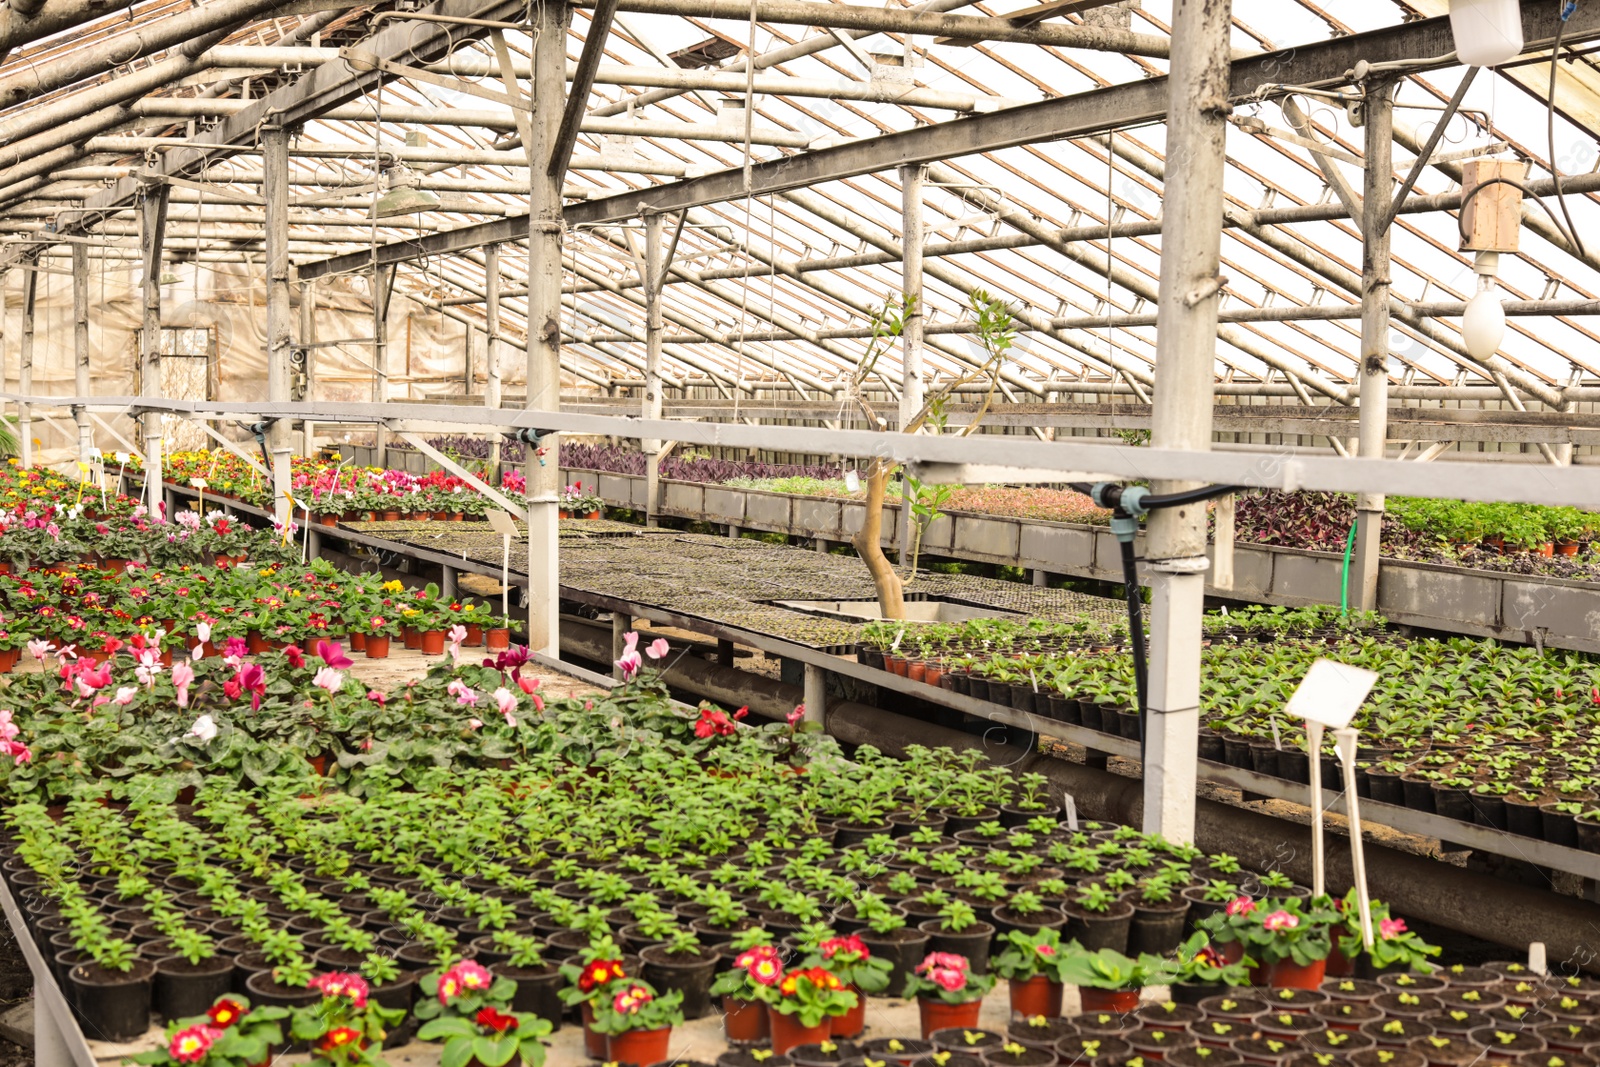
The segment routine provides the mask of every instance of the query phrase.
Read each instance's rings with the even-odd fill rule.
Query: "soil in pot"
[[[74,1004],[85,1036],[93,1040],[125,1042],[143,1035],[148,1030],[156,963],[137,959],[128,972],[110,971],[91,961],[75,965],[68,973]]]
[[[786,1055],[776,1055],[764,1050],[760,1053],[761,1058],[757,1059],[757,1054],[750,1050],[729,1050],[719,1056],[716,1062],[716,1067],[790,1067],[791,1062]]]
[[[721,955],[714,949],[702,948],[691,954],[669,954],[664,947],[654,946],[641,951],[640,956],[643,962],[643,979],[665,993],[679,989],[683,994],[682,1010],[686,1020],[699,1019],[711,1011],[710,989]]]
[[[233,958],[220,956],[194,964],[181,957],[169,957],[157,961],[152,990],[152,1006],[164,1025],[176,1019],[202,1014],[220,997],[229,992],[234,970]]]
[[[1056,1054],[1052,1051],[1022,1047],[1010,1049],[1004,1046],[998,1049],[992,1049],[985,1052],[982,1058],[984,1063],[990,1067],[1047,1067],[1056,1063]]]
[[[1146,1027],[1170,1030],[1187,1027],[1189,1023],[1199,1020],[1204,1014],[1197,1006],[1172,1000],[1161,1002],[1147,1003],[1136,1010],[1135,1015]]]
[[[1467,1034],[1474,1030],[1493,1025],[1493,1020],[1485,1013],[1468,1011],[1460,1009],[1450,1009],[1424,1016],[1419,1021],[1433,1027],[1436,1033],[1445,1034]]]
[[[1000,1048],[1005,1042],[1005,1036],[1001,1033],[970,1027],[953,1026],[932,1031],[928,1037],[935,1050],[983,1056],[988,1050]]]
[[[1062,1038],[1055,1043],[1060,1064],[1086,1064],[1100,1057],[1120,1057],[1130,1055],[1132,1050],[1128,1042],[1118,1037],[1089,1034],[1074,1034]]]
[[[1464,1035],[1435,1035],[1431,1037],[1415,1039],[1407,1048],[1422,1055],[1431,1067],[1469,1067],[1484,1056],[1483,1048]]]
[[[824,1040],[796,1046],[789,1050],[788,1055],[795,1067],[829,1067],[860,1056],[859,1050],[853,1042]]]
[[[1578,1052],[1600,1046],[1600,1026],[1589,1024],[1563,1023],[1552,1023],[1539,1026],[1534,1031],[1547,1042],[1549,1049],[1566,1052]]]
[[[1244,1061],[1233,1050],[1212,1048],[1207,1046],[1197,1046],[1184,1049],[1176,1050],[1166,1057],[1165,1062],[1176,1067],[1236,1067]]]
[[[1313,1015],[1324,1020],[1332,1028],[1347,1030],[1357,1030],[1364,1024],[1384,1017],[1384,1013],[1369,1002],[1331,1001],[1322,1004],[1314,1005],[1310,1010]]]
[[[1200,1041],[1195,1035],[1185,1030],[1158,1029],[1135,1030],[1124,1038],[1131,1046],[1135,1054],[1143,1056],[1148,1060],[1163,1060],[1171,1053],[1186,1048],[1197,1047]]]
[[[1419,1053],[1410,1049],[1387,1050],[1373,1049],[1365,1049],[1352,1054],[1349,1058],[1352,1067],[1427,1067],[1427,1060]],[[1389,1055],[1383,1056],[1386,1051]]]

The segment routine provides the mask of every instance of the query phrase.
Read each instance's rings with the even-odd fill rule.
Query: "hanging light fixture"
[[[1450,20],[1458,59],[1464,66],[1495,67],[1519,56],[1524,44],[1520,0],[1450,0]]]
[[[373,209],[373,218],[393,217],[431,209],[440,206],[439,198],[433,192],[419,188],[420,179],[405,165],[396,165],[386,173],[386,190],[377,200]]]
[[[1470,356],[1484,362],[1497,354],[1506,334],[1506,317],[1497,286],[1498,252],[1480,252],[1475,259],[1474,268],[1477,274],[1477,292],[1466,306],[1462,327],[1463,339]]]

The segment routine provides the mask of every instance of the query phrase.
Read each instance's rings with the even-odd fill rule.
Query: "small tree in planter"
[[[631,980],[614,986],[608,995],[599,999],[595,1005],[593,1029],[607,1036],[606,1058],[625,1067],[646,1067],[666,1060],[672,1027],[683,1024],[684,1018],[681,1010],[682,994],[677,991],[659,995],[648,983]]]
[[[1061,950],[1059,930],[1045,927],[1032,934],[1014,930],[1004,937],[1005,948],[993,963],[994,972],[1008,982],[1011,1011],[1027,1017],[1060,1017],[1064,982],[1061,971],[1065,957]]]
[[[934,1031],[955,1027],[976,1029],[983,997],[993,988],[994,976],[973,974],[966,957],[954,953],[932,952],[917,966],[907,980],[905,997],[917,1000],[921,1018],[922,1037],[925,1041]]]
[[[1059,971],[1063,982],[1078,985],[1084,1013],[1105,1012],[1127,1013],[1137,1008],[1140,991],[1147,986],[1170,984],[1174,970],[1173,963],[1146,953],[1135,959],[1109,949],[1090,951],[1074,943],[1065,947]]]
[[[780,1055],[800,1045],[816,1043],[830,1039],[834,1020],[850,1011],[861,1000],[838,977],[819,966],[789,971],[778,983],[776,996],[769,1000],[769,1024],[773,1051]]]

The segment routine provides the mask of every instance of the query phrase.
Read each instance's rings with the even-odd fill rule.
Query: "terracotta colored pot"
[[[388,658],[391,638],[387,635],[366,635],[365,650],[368,659],[381,659]]]
[[[600,510],[595,510],[588,513],[585,518],[589,520],[597,520],[601,518],[602,514]]]
[[[0,651],[0,674],[10,673],[18,662],[19,656],[19,649],[12,649]]]
[[[722,1003],[724,1014],[724,1027],[727,1041],[737,1043],[757,1043],[767,1039],[770,1034],[766,1004],[756,1001],[746,1001],[724,996]]]
[[[484,631],[482,626],[478,625],[465,625],[467,635],[463,642],[464,645],[470,647],[482,647],[484,640]]]
[[[1274,988],[1291,988],[1311,990],[1318,990],[1325,978],[1326,960],[1318,960],[1304,967],[1297,965],[1290,958],[1278,962],[1271,968],[1270,985]]]
[[[669,1057],[668,1049],[671,1035],[671,1027],[654,1030],[634,1030],[607,1037],[605,1058],[624,1067],[646,1067],[667,1061]]]
[[[1037,975],[1023,982],[1013,982],[1009,984],[1011,1012],[1030,1018],[1037,1016],[1056,1017],[1061,1016],[1064,987],[1059,983],[1054,982],[1044,975]]]
[[[434,511],[432,514],[432,518],[437,521],[445,521],[449,519],[449,513],[445,511]]]
[[[425,631],[421,635],[421,651],[427,655],[439,655],[444,652],[445,636],[444,631]]]
[[[399,512],[396,510],[386,510],[382,512],[382,520],[391,522],[399,520]]]
[[[1555,551],[1563,556],[1577,556],[1580,547],[1579,543],[1575,541],[1563,542],[1555,544]]]
[[[865,1015],[866,997],[851,985],[851,990],[856,993],[857,1001],[856,1006],[844,1014],[833,1018],[831,1028],[831,1036],[836,1039],[853,1039],[862,1034],[865,1028]]]
[[[941,686],[942,679],[945,674],[944,667],[932,664],[927,664],[924,679],[926,684],[937,687]]]
[[[942,1000],[924,997],[917,997],[921,1021],[921,1038],[926,1041],[936,1030],[952,1028],[977,1029],[982,1002],[977,1000],[961,1004],[948,1004]]]
[[[318,522],[322,525],[328,527],[336,527],[340,519],[339,514],[323,514],[318,517]]]
[[[127,570],[129,563],[128,559],[116,558],[108,558],[103,562],[104,569],[113,574],[122,574]]]
[[[886,669],[892,674],[903,677],[908,676],[909,665],[903,657],[885,654],[884,661]]]
[[[411,650],[421,650],[421,636],[420,632],[410,627],[403,627],[402,632],[402,637],[404,648]]]
[[[583,1027],[585,1050],[590,1059],[603,1060],[607,1059],[607,1035],[591,1030],[593,1019],[592,1006],[587,1002],[581,1004],[581,1019]]]
[[[504,651],[510,648],[510,631],[506,628],[490,628],[485,633],[488,651]]]
[[[1079,987],[1082,1010],[1085,1014],[1100,1013],[1128,1013],[1137,1009],[1140,995],[1138,990],[1122,990],[1116,991]]]
[[[921,682],[925,682],[927,665],[922,661],[916,661],[905,664],[907,668],[905,674],[911,680]]]
[[[9,575],[13,574],[13,565],[9,562],[0,561],[0,575]]]
[[[1543,542],[1536,546],[1535,552],[1539,555],[1545,557],[1552,557],[1554,554],[1554,544],[1551,542]]]
[[[351,633],[349,637],[350,646],[353,651],[365,651],[367,638],[365,634],[357,633]]]
[[[1345,956],[1336,939],[1329,956],[1325,961],[1325,978],[1351,977],[1354,973],[1354,964]]]
[[[268,650],[269,645],[266,639],[257,631],[251,630],[247,635],[247,644],[249,651],[253,654],[259,654]]]
[[[783,1055],[791,1049],[801,1045],[818,1043],[831,1039],[832,1019],[824,1018],[818,1026],[808,1028],[800,1025],[796,1015],[785,1015],[768,1008],[768,1020],[772,1049],[776,1055]]]
[[[328,758],[327,754],[318,754],[320,755],[306,757],[313,769],[315,774],[320,777],[325,776],[327,772]]]
[[[558,519],[568,519],[572,517],[568,509],[558,509]]]

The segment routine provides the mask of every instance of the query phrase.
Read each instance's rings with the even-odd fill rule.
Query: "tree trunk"
[[[883,619],[901,620],[905,618],[903,583],[882,550],[881,539],[884,505],[883,503],[892,465],[885,460],[875,460],[869,472],[866,483],[865,515],[862,527],[852,539],[852,544],[867,567],[873,579]]]

